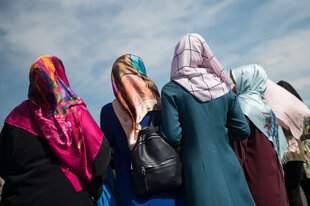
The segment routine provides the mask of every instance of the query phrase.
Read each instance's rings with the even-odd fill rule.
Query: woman
[[[251,132],[249,138],[245,141],[232,144],[243,168],[244,173],[248,184],[254,199],[257,205],[262,206],[289,205],[285,188],[282,169],[280,161],[287,146],[286,140],[281,129],[279,131],[277,120],[272,110],[264,98],[264,94],[267,84],[267,75],[263,68],[258,65],[245,65],[232,70],[231,71],[231,76],[234,81],[239,103],[243,112],[246,116],[250,127]]]
[[[278,85],[273,82],[269,80],[267,84],[267,88],[265,93],[265,97],[271,108],[274,110],[275,114],[279,120],[280,124],[283,128],[289,146],[285,154],[285,161],[283,165],[285,182],[289,200],[292,206],[298,205],[302,205],[302,201],[300,193],[301,180],[302,180],[304,174],[304,170],[303,165],[306,161],[303,147],[300,139],[302,135],[304,128],[305,123],[310,117],[310,111],[308,107],[303,103],[300,97],[294,88],[288,83],[284,81],[280,81]],[[309,195],[308,189],[304,188],[306,196]]]
[[[249,131],[249,127],[236,99],[235,94],[230,90],[233,85],[231,80],[223,68],[216,59],[203,38],[197,34],[188,34],[180,39],[175,49],[174,57],[172,61],[170,80],[162,89],[162,123],[161,130],[164,137],[172,146],[176,147],[180,146],[184,177],[185,186],[188,204],[193,206],[208,205],[255,205],[247,185],[241,168],[237,158],[229,144],[229,139],[240,140],[247,138]]]
[[[72,91],[66,76],[63,64],[60,59],[54,56],[42,56],[32,64],[29,75],[30,81],[28,99],[15,108],[6,119],[0,138],[0,175],[5,181],[0,205],[92,205],[101,194],[102,183],[106,176],[106,170],[110,157],[110,151],[109,144],[98,126],[89,113],[83,100]]]
[[[155,112],[155,125],[159,125],[161,118],[160,110],[161,106],[159,93],[155,84],[146,76],[146,72],[144,64],[140,57],[131,54],[127,54],[118,58],[115,62],[112,68],[112,86],[115,97],[113,102],[103,106],[101,113],[101,129],[105,134],[111,146],[114,150],[114,163],[116,179],[116,195],[119,205],[123,206],[134,205],[155,205],[184,205],[184,199],[174,191],[168,191],[164,193],[145,196],[137,196],[134,191],[130,166],[131,156],[131,152],[137,140],[137,135],[141,128],[150,124],[150,115]]]

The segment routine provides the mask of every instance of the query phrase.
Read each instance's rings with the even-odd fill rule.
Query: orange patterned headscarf
[[[146,75],[144,63],[140,57],[131,54],[127,54],[118,58],[115,62],[112,68],[112,75],[111,73],[113,91],[116,98],[112,103],[113,108],[127,137],[129,148],[132,149],[137,140],[137,135],[141,128],[140,123],[149,111],[157,110],[161,110],[160,96],[157,87]]]

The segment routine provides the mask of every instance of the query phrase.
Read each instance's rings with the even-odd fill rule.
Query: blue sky
[[[297,90],[308,106],[310,106],[310,2],[306,0],[272,0],[268,1],[240,0],[198,0],[194,1],[176,0],[146,0],[142,1],[132,0],[123,1],[113,0],[94,0],[90,1],[74,0],[0,0],[0,60],[1,64],[0,87],[0,119],[2,123],[11,110],[27,98],[29,80],[28,75],[31,64],[40,56],[49,54],[57,56],[63,61],[71,87],[85,102],[94,119],[99,123],[99,115],[102,106],[114,99],[111,84],[110,75],[112,64],[120,56],[129,52],[141,56],[146,66],[148,76],[155,82],[160,90],[169,79],[170,67],[175,45],[181,37],[188,33],[198,33],[203,36],[216,56],[227,71],[240,65],[251,63],[257,63],[264,67],[270,79],[274,81],[285,80],[291,83]]]

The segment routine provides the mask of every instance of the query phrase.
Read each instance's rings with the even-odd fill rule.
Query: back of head
[[[277,84],[282,87],[288,91],[300,100],[303,101],[302,99],[292,85],[285,81],[282,80],[277,83]]]
[[[131,150],[137,139],[137,131],[140,123],[143,119],[146,114],[150,111],[156,110],[160,110],[161,108],[160,96],[157,87],[146,75],[145,66],[141,58],[135,55],[131,54],[127,54],[118,58],[113,65],[111,74],[112,86],[114,94],[116,99],[112,103],[113,108],[116,114],[127,137],[129,147]]]
[[[175,48],[174,56],[172,60],[171,67],[170,79],[179,84],[200,101],[205,102],[220,97],[228,92],[233,86],[232,81],[222,66],[218,61],[204,39],[198,34],[188,34],[181,38],[177,44]]]
[[[249,64],[251,65],[247,65],[241,66],[230,71],[235,83],[236,89],[238,95],[243,94],[249,92],[256,92],[262,95],[263,95],[266,89],[267,85],[267,75],[264,69],[260,66],[256,64]]]
[[[90,181],[92,177],[93,162],[99,150],[103,137],[102,132],[88,111],[82,99],[71,90],[66,76],[64,67],[60,59],[54,56],[41,56],[33,63],[30,69],[29,76],[30,81],[27,101],[12,112],[6,120],[6,123],[25,129],[34,135],[39,136],[47,141],[54,155],[58,158],[60,167],[76,191],[82,190]],[[28,121],[21,121],[21,118],[28,119]],[[27,118],[24,117],[27,113]],[[35,126],[36,129],[31,129]]]
[[[310,118],[310,111],[308,107],[295,95],[294,96],[294,91],[297,93],[293,87],[288,83],[283,81],[282,83],[278,84],[270,80],[268,80],[267,88],[265,94],[265,98],[268,102],[279,120],[280,125],[286,130],[290,130],[292,134],[295,138],[299,138],[302,134],[304,126],[304,122]],[[282,84],[283,86],[279,86]]]

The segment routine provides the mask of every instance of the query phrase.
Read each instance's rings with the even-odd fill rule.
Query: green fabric
[[[310,118],[309,120],[305,122],[305,128],[303,132],[303,136],[300,138],[302,139],[302,143],[306,160],[304,164],[304,168],[305,172],[307,178],[310,178]]]
[[[229,139],[238,140],[242,140],[248,137],[250,131],[245,117],[240,108],[239,104],[236,100],[235,94],[231,91],[223,96],[208,102],[201,102],[193,96],[182,87],[176,83],[171,81],[165,85],[162,91],[162,123],[161,130],[165,139],[174,147],[181,146],[181,155],[183,166],[186,192],[189,205],[236,205],[240,206],[245,205],[255,205],[245,179],[242,169],[236,156],[229,143]]]
[[[282,164],[285,164],[286,162],[293,161],[300,161],[305,162],[306,160],[304,152],[304,149],[300,139],[298,139],[294,138],[292,134],[290,132],[286,132],[289,134],[286,134],[286,139],[288,143],[288,147],[286,153],[285,151],[284,156],[282,160]]]

